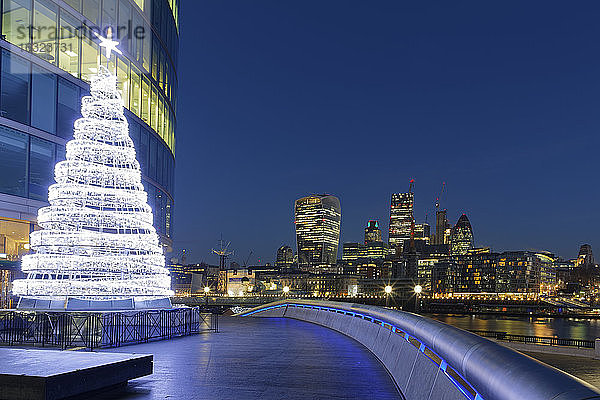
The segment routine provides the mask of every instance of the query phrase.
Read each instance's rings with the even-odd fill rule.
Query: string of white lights
[[[54,299],[71,297],[108,300],[129,297],[151,298],[172,296],[170,277],[153,222],[152,210],[147,203],[147,195],[142,185],[140,168],[123,111],[123,102],[117,88],[116,76],[100,65],[97,74],[92,77],[90,95],[82,98],[81,111],[82,117],[74,123],[74,139],[67,144],[66,159],[55,166],[55,183],[49,187],[49,206],[38,210],[38,225],[43,229],[30,233],[30,247],[35,253],[25,255],[22,260],[22,269],[28,278],[13,281],[13,294],[22,296]]]

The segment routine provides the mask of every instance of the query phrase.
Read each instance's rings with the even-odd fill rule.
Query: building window
[[[56,85],[56,75],[49,73],[45,70],[33,64],[32,69],[32,97],[31,108],[32,112],[31,119],[32,126],[50,133],[54,134],[56,127],[56,94],[57,90]]]
[[[29,117],[30,113],[29,106],[30,63],[20,57],[16,56],[3,49],[2,54],[1,93],[1,115],[3,116],[25,124],[29,124]]]
[[[82,46],[82,56],[81,75],[81,79],[90,83],[91,75],[97,73],[97,68],[99,57],[98,44],[88,37],[84,37],[81,42]],[[90,31],[88,35],[93,35]]]
[[[99,13],[100,9],[99,4],[99,0],[83,0],[83,8],[82,13],[93,25],[98,26],[99,24]]]
[[[58,7],[50,1],[42,0],[35,0],[33,18],[33,26],[31,31],[32,39],[32,53],[50,63],[56,65],[57,35],[58,26],[57,21]]]
[[[48,187],[53,181],[53,172],[55,149],[55,145],[51,142],[40,139],[32,136],[30,139],[29,174],[29,197],[33,199],[45,201],[48,195]]]
[[[27,175],[28,135],[22,133],[4,126],[0,126],[0,193],[4,193],[24,197],[27,195]]]
[[[79,77],[80,71],[80,45],[78,23],[76,19],[63,11],[61,12],[58,53],[59,61],[59,68],[67,72],[75,77]]]
[[[150,135],[150,153],[148,161],[149,163],[149,173],[148,175],[151,179],[156,180],[157,173],[156,168],[157,170],[157,142],[156,138],[152,135]]]
[[[28,32],[28,28],[30,24],[31,8],[31,0],[5,0],[3,3],[2,28],[2,34],[6,41],[22,47],[27,48],[30,42],[30,37]]]
[[[142,85],[141,112],[140,117],[146,124],[151,125],[150,122],[150,85],[148,80],[143,76]]]
[[[140,129],[140,138],[139,147],[137,150],[138,160],[141,166],[142,173],[147,176],[149,175],[148,168],[148,163],[149,141],[149,137],[152,135],[145,129]]]
[[[73,137],[73,125],[75,120],[79,114],[80,91],[78,86],[67,81],[59,77],[58,88],[58,101],[57,124],[57,132],[58,136],[67,139]]]
[[[129,61],[122,57],[119,57],[118,59],[117,78],[118,84],[124,104],[124,105],[128,110],[130,105],[129,98],[130,79],[129,68]]]
[[[21,255],[28,252],[30,226],[30,222],[8,219],[4,218],[0,218],[0,260],[17,261],[19,260]]]

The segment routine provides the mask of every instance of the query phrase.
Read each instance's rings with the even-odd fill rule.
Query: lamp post
[[[208,306],[208,295],[210,291],[210,287],[209,286],[205,286],[203,290],[204,290],[205,296],[205,305]]]
[[[415,308],[415,312],[419,312],[420,310],[420,301],[419,297],[421,292],[422,292],[422,286],[417,284],[414,288],[415,298],[416,296],[415,302],[416,300]]]
[[[390,285],[386,285],[384,289],[386,296],[386,307],[389,307],[389,304],[390,296],[392,292],[392,288]]]

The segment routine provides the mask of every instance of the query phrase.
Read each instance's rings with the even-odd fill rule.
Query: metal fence
[[[114,312],[53,312],[8,310],[0,312],[0,345],[68,348],[83,347],[90,349],[121,346],[194,334],[206,331],[218,331],[218,315],[201,313],[199,308],[173,308],[175,309]]]
[[[510,334],[506,332],[496,331],[474,330],[469,331],[477,335],[498,340],[513,342],[517,342],[533,344],[556,346],[565,346],[581,348],[595,348],[595,341],[591,340],[564,338],[533,336]]]

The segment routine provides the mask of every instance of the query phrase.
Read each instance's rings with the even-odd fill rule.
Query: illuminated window
[[[142,104],[141,95],[141,78],[139,70],[135,66],[131,65],[131,86],[130,103],[131,107],[130,109],[135,115],[141,116],[141,102]]]
[[[23,48],[29,50],[28,46],[30,42],[30,39],[27,27],[30,25],[31,5],[31,0],[5,0],[3,3],[2,28],[2,34],[7,41]]]
[[[129,67],[129,61],[122,57],[118,57],[118,63],[117,74],[119,89],[121,93],[125,107],[129,109],[129,92],[130,88]]]
[[[18,261],[21,255],[28,252],[28,248],[30,227],[30,222],[24,221],[1,218],[0,221],[0,258],[12,261]]]
[[[87,38],[82,39],[82,56],[81,75],[81,79],[87,82],[90,82],[91,75],[96,73],[97,69],[99,53],[98,44]]]
[[[57,23],[57,14],[58,8],[51,2],[43,0],[36,0],[34,6],[32,36],[32,52],[37,56],[47,61],[52,64],[56,65],[56,59]]]
[[[79,71],[80,61],[79,34],[76,28],[77,26],[77,20],[73,17],[64,12],[61,12],[61,16],[58,49],[59,67],[74,76],[79,77],[80,69]]]
[[[150,105],[150,97],[151,95],[150,91],[150,87],[148,79],[144,77],[142,83],[142,99],[141,112],[140,116],[143,121],[150,125],[150,117],[151,119],[150,110],[151,110]],[[154,126],[151,127],[154,129]]]

